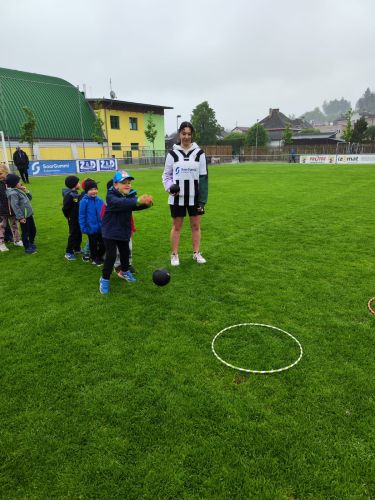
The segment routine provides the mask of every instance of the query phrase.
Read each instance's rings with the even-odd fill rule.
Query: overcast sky
[[[354,105],[368,87],[375,91],[374,53],[375,43],[375,0],[235,0],[192,0],[188,1],[148,0],[0,0],[1,24],[1,47],[0,66],[8,68],[60,77],[81,88],[85,83],[88,97],[109,97],[110,84],[120,100],[170,106],[175,109],[166,111],[166,133],[172,133],[176,127],[176,115],[189,120],[194,106],[206,100],[215,111],[218,122],[227,129],[250,125],[266,116],[270,107],[279,108],[285,114],[299,116],[328,100],[344,97]]]

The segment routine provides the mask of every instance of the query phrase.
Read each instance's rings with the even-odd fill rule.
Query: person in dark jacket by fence
[[[29,159],[26,153],[18,146],[16,149],[15,153],[13,155],[13,160],[14,164],[17,168],[20,174],[21,178],[24,183],[29,183],[29,177],[28,173],[29,163]]]
[[[137,210],[142,210],[151,207],[153,203],[152,196],[145,194],[139,197],[131,197],[127,195],[132,191],[131,181],[135,179],[126,171],[118,171],[114,176],[113,181],[113,185],[108,191],[106,201],[106,206],[102,222],[102,234],[106,252],[103,270],[99,288],[100,293],[105,294],[109,293],[110,278],[116,258],[116,249],[118,249],[120,254],[121,270],[122,278],[129,282],[137,281],[129,270],[129,242],[132,230],[131,221],[132,211]]]

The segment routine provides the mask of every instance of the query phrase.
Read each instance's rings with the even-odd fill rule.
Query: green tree
[[[329,101],[330,102],[324,101],[322,106],[323,110],[326,115],[328,120],[332,121],[335,120],[341,116],[345,115],[350,108],[351,110],[351,103],[342,97],[340,100],[336,99]]]
[[[345,115],[347,121],[346,126],[344,130],[342,135],[343,139],[347,142],[352,142],[352,137],[353,129],[352,122],[353,110],[349,109]]]
[[[269,138],[267,131],[262,124],[256,123],[246,132],[245,144],[251,146],[261,147],[265,146],[268,142]]]
[[[362,143],[364,140],[366,136],[366,132],[367,130],[368,124],[364,117],[361,117],[354,125],[352,135],[352,142],[357,143]]]
[[[375,113],[375,93],[371,92],[370,88],[367,88],[362,97],[357,101],[356,108],[357,109],[359,113]]]
[[[301,118],[303,117],[306,121],[312,123],[312,124],[317,123],[321,123],[325,121],[327,119],[325,115],[320,109],[319,107],[315,107],[312,111],[308,111],[303,114]]]
[[[375,141],[375,125],[371,125],[370,127],[369,125],[366,131],[366,138],[369,142],[374,143]]]
[[[26,116],[25,121],[21,124],[20,129],[20,141],[29,143],[31,149],[31,153],[33,157],[33,145],[35,141],[35,132],[37,127],[37,123],[36,118],[32,110],[26,106],[22,108],[22,109]]]
[[[104,141],[105,137],[103,132],[104,122],[101,118],[98,110],[100,109],[101,103],[100,101],[96,101],[94,108],[95,119],[93,129],[91,136],[94,141],[102,145],[103,153],[103,157],[104,155]]]
[[[216,144],[224,129],[219,125],[216,119],[215,112],[209,105],[206,100],[195,107],[192,113],[191,122],[195,130],[194,140],[201,145],[211,145]]]
[[[289,125],[287,125],[282,134],[282,140],[284,144],[284,145],[288,145],[292,144],[292,139],[293,133]]]
[[[156,125],[153,119],[153,114],[151,111],[148,115],[147,120],[147,125],[145,131],[145,135],[149,143],[151,143],[153,148],[153,156],[155,156],[155,150],[154,145],[156,137],[158,132],[156,128]]]
[[[246,135],[240,132],[232,132],[225,136],[224,138],[221,142],[224,144],[229,144],[232,146],[233,154],[240,154],[240,150],[242,146],[243,147],[245,143]]]

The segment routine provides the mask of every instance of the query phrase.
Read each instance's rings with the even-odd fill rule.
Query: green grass
[[[0,497],[5,499],[240,498],[284,499],[375,498],[375,447],[374,318],[367,310],[367,300],[375,294],[373,205],[375,197],[375,167],[371,166],[239,165],[211,167],[209,204],[202,222],[202,251],[209,263],[201,267],[192,261],[189,228],[184,226],[180,251],[181,267],[171,269],[171,284],[157,289],[150,277],[156,267],[169,267],[169,211],[161,183],[161,169],[133,171],[137,190],[155,195],[154,208],[135,214],[134,259],[138,281],[131,286],[113,275],[109,297],[98,294],[99,269],[79,261],[67,262],[64,257],[67,229],[61,210],[63,178],[32,178],[37,237],[38,255],[25,255],[20,247],[0,255],[1,328],[0,333]],[[301,342],[305,355],[293,369],[270,376],[244,374],[222,365],[211,353],[211,342],[215,334],[227,326],[247,322],[270,324],[289,332]],[[244,328],[230,331],[218,339],[217,349],[228,362],[256,370],[283,367],[298,357],[298,348],[289,337],[275,331]],[[108,176],[96,175],[102,197]]]

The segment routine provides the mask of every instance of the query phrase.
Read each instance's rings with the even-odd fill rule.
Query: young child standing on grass
[[[136,271],[133,265],[133,234],[137,230],[135,229],[134,218],[132,214],[131,219],[131,235],[129,241],[129,270],[132,274],[136,274]],[[117,249],[116,255],[116,259],[114,265],[114,270],[119,277],[123,279],[120,258],[119,253]],[[127,195],[129,197],[137,197],[137,191],[132,188]],[[107,190],[113,186],[113,178],[107,182]],[[104,215],[105,207],[105,203],[102,208],[101,219],[102,219]]]
[[[5,252],[9,250],[5,243],[7,241],[7,237],[13,239],[14,245],[19,246],[23,246],[20,234],[19,234],[17,221],[13,211],[8,201],[6,193],[6,185],[5,180],[7,175],[10,173],[6,164],[2,163],[0,165],[0,252]],[[7,229],[11,231],[11,232],[7,234]]]
[[[113,185],[108,191],[106,201],[107,205],[104,214],[102,224],[102,233],[106,252],[103,270],[99,288],[100,293],[105,294],[109,293],[110,278],[116,258],[116,249],[119,250],[120,257],[122,278],[129,282],[137,281],[129,270],[129,242],[131,234],[131,218],[133,210],[142,210],[151,207],[153,203],[152,196],[145,194],[140,197],[129,197],[128,195],[132,189],[131,182],[134,178],[126,171],[118,171],[114,176],[113,181]]]
[[[101,225],[102,225],[100,216],[104,201],[98,197],[98,189],[97,184],[94,180],[86,179],[84,185],[84,189],[85,193],[82,198],[79,204],[79,221],[81,232],[88,235],[90,252],[93,264],[99,266],[103,265],[103,258],[105,251],[104,243],[101,232]]]
[[[23,246],[26,254],[33,254],[37,252],[37,249],[34,243],[36,233],[36,229],[33,214],[33,210],[30,201],[33,197],[26,187],[20,184],[20,177],[15,174],[7,174],[6,181],[7,188],[6,193],[11,207],[15,215],[16,219],[20,222],[21,228]]]
[[[82,261],[86,263],[90,262],[90,253],[89,240],[87,239],[83,247]],[[94,180],[90,178],[86,178],[81,181],[81,187],[83,191],[85,190],[85,182],[88,181],[92,181]],[[81,200],[84,195],[84,193],[83,192],[80,196],[80,198]]]
[[[62,211],[68,222],[69,233],[65,256],[67,260],[72,261],[76,260],[75,254],[81,254],[82,252],[81,247],[82,235],[79,223],[79,206],[80,196],[79,191],[80,188],[79,177],[72,175],[66,177],[65,182],[66,187],[63,191],[63,206]]]

